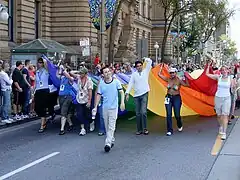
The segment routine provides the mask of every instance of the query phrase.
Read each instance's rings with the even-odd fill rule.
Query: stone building
[[[0,22],[0,59],[8,59],[9,57],[11,48],[38,38],[54,40],[67,46],[71,46],[76,50],[80,52],[82,51],[79,42],[81,38],[89,38],[91,45],[91,55],[94,56],[99,52],[100,43],[99,32],[92,26],[89,9],[88,0],[81,0],[77,1],[69,0],[0,0],[1,3],[8,7],[10,16],[8,22]],[[118,30],[115,36],[115,58],[120,61],[128,59],[133,60],[138,57],[141,52],[147,49],[149,56],[155,56],[155,50],[153,47],[156,41],[161,45],[161,41],[163,32],[163,11],[150,0],[129,0],[124,3],[119,14],[118,21]],[[138,47],[139,39],[144,39],[145,43],[143,47]],[[109,36],[109,32],[107,32],[106,41]],[[109,51],[106,43],[106,53]]]

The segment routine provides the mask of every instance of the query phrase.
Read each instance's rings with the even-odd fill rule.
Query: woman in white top
[[[90,132],[94,131],[95,127],[94,125],[94,121],[93,121],[89,118],[91,113],[90,109],[91,107],[92,95],[93,87],[93,83],[91,79],[88,75],[88,69],[84,67],[83,66],[80,70],[80,76],[78,76],[78,90],[76,98],[77,102],[76,106],[77,118],[80,122],[81,126],[81,129],[79,135],[82,136],[86,135],[89,127],[90,131]]]
[[[231,98],[230,89],[233,85],[233,81],[231,77],[228,73],[228,69],[224,66],[221,67],[220,72],[221,74],[219,75],[215,74],[211,74],[209,73],[210,63],[208,63],[208,66],[206,71],[206,75],[210,78],[215,80],[218,81],[217,91],[215,95],[215,109],[220,127],[219,130],[219,134],[221,135],[221,139],[224,140],[226,139],[226,132],[228,124],[229,117],[231,105]]]

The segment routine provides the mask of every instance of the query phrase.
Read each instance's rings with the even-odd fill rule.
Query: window
[[[142,7],[142,16],[145,17],[145,12],[146,10],[145,5],[146,5],[144,0],[143,0]]]
[[[152,1],[148,0],[148,18],[151,19],[151,10],[152,12],[151,2]]]
[[[40,13],[40,2],[39,1],[35,1],[35,38],[38,39],[39,37],[39,19],[40,15],[39,17]]]
[[[142,35],[142,39],[145,39],[146,37],[146,33],[143,29]]]
[[[14,23],[14,16],[13,12],[14,6],[14,0],[9,0],[8,3],[8,11],[9,15],[8,24],[8,32],[9,40],[13,42],[14,40],[14,25],[13,27]]]

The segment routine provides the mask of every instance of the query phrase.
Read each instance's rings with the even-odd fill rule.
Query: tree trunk
[[[115,41],[114,35],[115,33],[114,32],[116,31],[116,27],[113,26],[113,23],[110,28],[110,32],[109,43],[108,58],[108,63],[110,66],[113,62],[114,56],[114,47],[115,49],[114,44],[114,39]]]
[[[165,17],[164,33],[164,36],[162,42],[161,57],[161,62],[163,62],[165,54],[166,45],[169,32],[173,21],[175,17],[174,14],[171,18],[170,22],[168,23],[170,24],[167,24],[169,19]]]
[[[164,34],[162,42],[161,55],[161,62],[165,61],[164,60],[165,52],[166,46],[165,48],[167,40],[167,34],[166,36],[167,32],[167,21],[168,21],[166,17],[166,9],[164,15],[165,13],[164,17],[165,15],[164,31]]]
[[[115,46],[114,48],[115,35],[117,31],[117,28],[118,16],[120,12],[121,8],[122,5],[125,0],[120,0],[115,13],[113,17],[112,22],[110,29],[109,45],[108,54],[108,63],[110,66],[113,62],[114,58],[114,50]]]

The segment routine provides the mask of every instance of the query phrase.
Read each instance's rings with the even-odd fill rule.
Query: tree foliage
[[[220,40],[223,42],[226,42],[224,43],[223,44],[223,54],[228,57],[231,57],[235,55],[237,51],[236,42],[232,40],[227,36],[223,34],[223,35],[220,36]]]
[[[228,0],[155,0],[164,10],[164,17],[165,21],[164,34],[162,45],[162,60],[164,57],[165,51],[165,47],[169,33],[172,27],[172,25],[176,24],[177,17],[181,16],[180,17],[180,31],[186,31],[186,35],[185,42],[182,43],[182,50],[188,48],[194,50],[199,47],[199,44],[207,42],[213,33],[215,29],[219,28],[223,24],[227,24],[228,20],[233,14],[234,11],[232,9],[228,9]],[[173,31],[176,31],[176,25]]]

